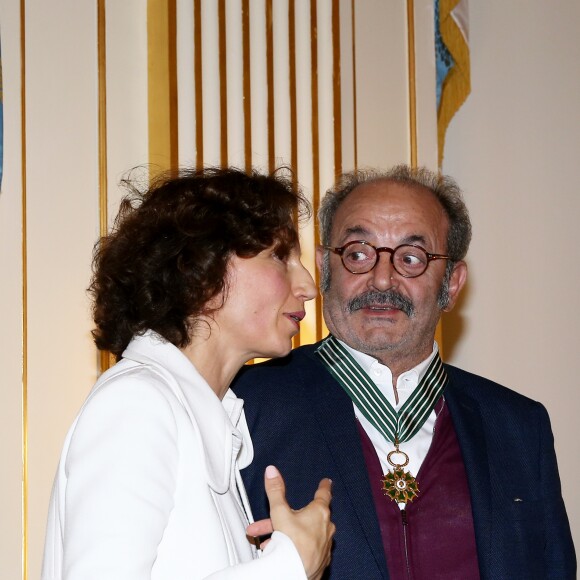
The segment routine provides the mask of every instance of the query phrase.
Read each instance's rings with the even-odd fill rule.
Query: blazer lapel
[[[485,434],[478,403],[471,398],[457,381],[450,373],[450,382],[446,389],[444,394],[447,401],[466,469],[471,498],[477,550],[480,570],[484,578],[491,555],[491,494],[489,466]]]
[[[331,455],[337,467],[349,496],[350,501],[360,524],[362,533],[368,543],[380,570],[386,570],[386,563],[379,525],[355,417],[351,400],[322,365],[316,355],[312,351],[307,354],[312,359],[316,388],[307,389],[306,395],[311,399],[314,412],[319,421],[320,427]]]

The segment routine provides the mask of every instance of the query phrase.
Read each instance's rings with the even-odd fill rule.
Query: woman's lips
[[[295,311],[297,312],[293,312],[285,313],[285,316],[290,320],[298,327],[299,327],[299,323],[302,321],[306,314],[305,311]]]

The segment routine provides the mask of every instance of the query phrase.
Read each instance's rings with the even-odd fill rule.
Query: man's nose
[[[374,268],[370,272],[369,285],[378,290],[384,291],[396,285],[396,281],[397,273],[391,261],[391,253],[384,251],[377,254],[377,262]]]

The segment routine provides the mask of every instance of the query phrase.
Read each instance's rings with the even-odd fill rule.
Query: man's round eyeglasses
[[[322,246],[326,249],[339,255],[346,270],[353,274],[362,274],[370,272],[378,262],[380,252],[386,252],[390,254],[390,261],[397,273],[406,278],[414,278],[423,274],[432,260],[451,259],[446,255],[429,253],[421,246],[409,244],[400,245],[393,249],[386,247],[376,247],[365,241],[351,241],[340,247]]]

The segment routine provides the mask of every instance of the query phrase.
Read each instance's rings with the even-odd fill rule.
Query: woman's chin
[[[265,359],[276,358],[280,358],[285,356],[289,354],[292,349],[292,344],[291,342],[286,346],[274,349],[269,349],[258,354],[253,358]]]

